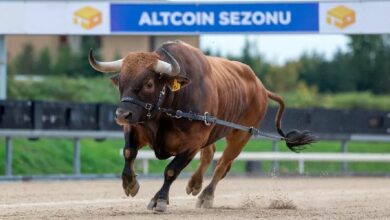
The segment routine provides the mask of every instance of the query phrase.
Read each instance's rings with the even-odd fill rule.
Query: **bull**
[[[122,175],[123,188],[127,196],[135,196],[140,188],[134,172],[134,161],[140,148],[146,145],[150,146],[158,159],[165,159],[174,156],[173,160],[166,166],[164,173],[164,182],[161,188],[150,201],[147,208],[156,212],[165,212],[169,203],[169,191],[172,183],[200,150],[200,162],[197,169],[190,179],[186,188],[187,194],[197,195],[202,189],[203,177],[207,168],[212,161],[215,150],[215,141],[225,137],[227,145],[215,168],[211,182],[203,190],[199,196],[196,207],[209,208],[213,205],[214,193],[218,182],[226,176],[234,160],[251,137],[250,133],[228,127],[173,117],[160,111],[161,107],[191,112],[208,113],[218,118],[249,127],[258,127],[265,115],[269,99],[276,101],[279,107],[275,120],[277,131],[285,140],[287,147],[294,151],[315,141],[315,137],[309,133],[296,130],[286,133],[282,130],[281,121],[285,106],[282,98],[266,89],[250,67],[242,63],[221,58],[204,55],[199,49],[180,41],[166,42],[154,52],[131,52],[122,59],[109,62],[96,61],[91,50],[89,54],[90,65],[96,70],[105,73],[120,72],[111,78],[113,82],[118,88],[121,99],[116,111],[116,120],[118,124],[123,125],[125,138],[124,157],[125,163]]]

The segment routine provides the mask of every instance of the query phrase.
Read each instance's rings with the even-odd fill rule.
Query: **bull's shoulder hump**
[[[207,56],[209,62],[212,68],[214,68],[218,71],[219,69],[224,70],[225,73],[227,69],[228,70],[227,72],[231,73],[240,73],[251,74],[252,70],[248,65],[238,61],[234,61],[219,57],[217,57]]]

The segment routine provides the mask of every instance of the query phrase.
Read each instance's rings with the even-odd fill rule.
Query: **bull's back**
[[[207,57],[210,65],[210,70],[208,74],[208,77],[214,86],[212,89],[213,96],[214,110],[213,114],[221,119],[248,126],[258,126],[260,121],[264,116],[268,100],[264,86],[256,76],[250,67],[242,63],[234,61],[230,61],[222,58],[212,57]],[[210,137],[210,142],[211,142],[227,135],[231,130],[222,126],[216,126]]]
[[[213,57],[209,57],[211,69],[210,76],[215,86],[214,89],[218,97],[216,101],[218,104],[218,115],[231,120],[236,120],[250,108],[258,108],[260,103],[255,100],[261,100],[265,94],[263,86],[249,66],[239,62]]]

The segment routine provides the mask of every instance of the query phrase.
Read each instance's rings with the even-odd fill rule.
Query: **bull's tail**
[[[269,98],[279,103],[279,108],[276,115],[275,122],[277,130],[280,135],[285,138],[286,144],[289,149],[295,152],[298,152],[304,149],[305,149],[305,145],[313,143],[317,140],[317,137],[313,135],[308,131],[300,131],[295,129],[285,134],[281,127],[281,122],[283,114],[285,109],[285,105],[281,97],[267,90],[267,94]]]

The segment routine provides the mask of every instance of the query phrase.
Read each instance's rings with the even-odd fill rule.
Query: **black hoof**
[[[168,201],[164,199],[157,199],[157,200],[153,198],[149,203],[147,207],[147,209],[155,212],[156,213],[163,213],[167,211],[167,207]]]

